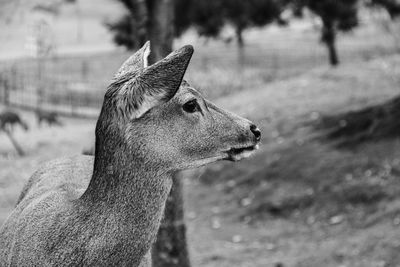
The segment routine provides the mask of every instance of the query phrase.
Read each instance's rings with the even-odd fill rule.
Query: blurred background
[[[41,163],[55,158],[83,153],[93,153],[94,128],[106,87],[123,61],[150,38],[156,59],[185,44],[192,44],[196,50],[185,78],[206,97],[219,105],[256,122],[263,134],[261,150],[253,157],[240,163],[217,163],[199,170],[184,172],[182,181],[188,249],[183,257],[191,258],[183,263],[178,259],[157,266],[377,266],[400,266],[400,60],[400,0],[220,0],[210,1],[174,0],[0,0],[0,225],[7,218],[14,206],[24,183]]]

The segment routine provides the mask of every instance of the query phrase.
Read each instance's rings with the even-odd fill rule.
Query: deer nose
[[[250,127],[251,132],[253,133],[255,137],[257,142],[261,140],[261,132],[256,125],[252,124]]]

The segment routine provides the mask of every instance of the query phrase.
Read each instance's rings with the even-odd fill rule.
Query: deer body
[[[36,112],[37,122],[38,120],[38,125],[41,126],[42,122],[47,122],[47,123],[49,126],[54,125],[62,126],[62,123],[59,121],[57,113],[53,112],[49,112],[38,109]]]
[[[4,111],[0,113],[0,130],[3,129],[9,128],[12,129],[14,125],[20,125],[24,130],[28,130],[28,125],[22,120],[18,114],[12,111]]]
[[[167,197],[172,185],[171,174],[178,170],[200,166],[219,160],[238,160],[255,150],[260,138],[260,133],[249,121],[220,109],[201,97],[199,93],[182,80],[193,51],[191,47],[184,47],[151,66],[147,66],[148,43],[124,63],[106,93],[102,109],[96,127],[95,157],[82,156],[50,162],[37,171],[24,187],[16,207],[0,231],[0,266],[149,266],[149,252],[159,227]]]
[[[90,156],[77,156],[77,157],[52,161],[45,165],[32,176],[33,184],[19,203],[9,219],[14,219],[12,224],[6,225],[2,232],[6,233],[0,240],[0,253],[0,266],[31,266],[31,262],[38,262],[43,266],[137,266],[149,249],[160,222],[166,198],[171,186],[171,179],[167,175],[157,176],[152,173],[137,173],[128,180],[117,185],[112,190],[105,193],[101,187],[89,189],[97,191],[95,195],[87,196],[82,196],[90,181],[94,159]],[[71,172],[64,172],[67,168]]]

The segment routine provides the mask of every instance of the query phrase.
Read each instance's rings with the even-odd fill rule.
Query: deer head
[[[96,128],[96,158],[104,158],[106,154],[115,157],[128,157],[137,163],[138,161],[146,165],[168,171],[196,167],[220,160],[229,160],[236,161],[248,156],[257,149],[261,134],[257,127],[249,121],[245,119],[219,108],[202,97],[200,93],[190,86],[183,78],[193,53],[193,46],[185,46],[152,65],[148,65],[147,58],[150,52],[150,46],[148,41],[144,46],[125,62],[115,76],[105,95],[103,107]]]

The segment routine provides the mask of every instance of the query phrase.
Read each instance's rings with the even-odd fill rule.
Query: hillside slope
[[[250,89],[222,99],[218,103],[240,114],[250,117],[261,126],[263,133],[263,143],[261,151],[251,159],[237,164],[227,163],[216,164],[194,175],[201,178],[188,182],[188,209],[199,210],[207,214],[203,219],[197,218],[193,220],[197,228],[191,227],[193,250],[214,254],[206,261],[202,257],[198,266],[274,266],[277,262],[289,266],[398,266],[399,259],[396,252],[400,244],[400,235],[397,228],[400,223],[400,137],[368,142],[353,150],[338,149],[329,142],[324,142],[320,137],[323,132],[315,131],[309,123],[317,121],[323,116],[342,113],[351,110],[358,110],[370,105],[382,103],[400,94],[400,57],[376,59],[359,67],[349,64],[336,69],[317,69],[296,78]],[[211,248],[199,245],[206,234],[214,238]],[[197,238],[199,224],[208,224],[210,229]]]

